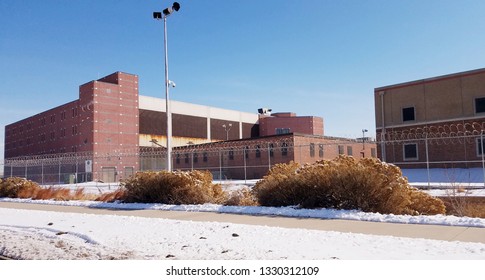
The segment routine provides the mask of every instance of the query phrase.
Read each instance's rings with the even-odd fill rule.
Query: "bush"
[[[396,166],[382,162],[377,159],[366,158],[359,161],[347,156],[340,156],[333,160],[325,160],[301,166],[297,163],[279,164],[272,168],[268,174],[256,184],[253,190],[260,204],[266,206],[285,206],[298,205],[303,208],[359,209],[366,212],[372,212],[402,214],[423,214],[428,215],[445,213],[445,207],[442,201],[409,186],[407,179],[403,177],[400,169]]]
[[[18,177],[8,177],[10,178],[0,179],[0,197],[17,198],[30,198],[37,194],[37,192],[42,188],[36,183],[27,179]]]
[[[224,205],[229,206],[257,206],[258,204],[256,197],[254,196],[250,188],[245,187],[245,188],[230,192],[228,199],[224,202]]]
[[[152,172],[139,172],[134,176],[124,181],[122,185],[125,189],[125,202],[159,203],[172,204],[193,204],[216,203],[221,203],[226,200],[225,194],[220,185],[214,185],[212,182],[212,176],[210,172],[206,171],[195,171],[186,172],[178,171],[170,172],[166,171]]]

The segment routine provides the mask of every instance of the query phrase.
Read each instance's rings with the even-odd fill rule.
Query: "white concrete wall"
[[[191,116],[219,119],[243,123],[258,123],[258,114],[225,109],[194,104],[171,100],[171,112],[175,114],[181,114]],[[139,95],[139,109],[150,110],[154,111],[165,112],[166,104],[164,99]]]

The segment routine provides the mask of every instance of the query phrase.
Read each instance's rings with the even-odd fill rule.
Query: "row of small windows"
[[[198,162],[199,158],[198,159],[199,154],[197,153],[185,153],[184,156],[184,160],[185,164],[190,162],[190,157],[192,157],[193,162],[196,163]],[[280,148],[282,157],[283,156],[287,156],[288,154],[288,145],[287,143],[283,143],[281,149]],[[261,157],[261,147],[260,145],[256,145],[254,149],[253,148],[255,155],[256,159]],[[274,156],[274,144],[269,144],[268,148],[269,156],[272,157]],[[249,158],[250,150],[251,150],[249,146],[244,147],[244,155],[247,160]],[[228,153],[228,159],[230,160],[234,160],[234,150],[229,150]],[[207,162],[208,160],[208,154],[209,153],[206,152],[202,153],[202,158],[203,162]],[[177,154],[176,157],[176,163],[180,165],[181,159],[181,154]]]
[[[191,158],[194,163],[196,163],[199,161],[199,154],[194,152],[195,153],[176,154],[176,163],[180,164],[182,156],[184,158],[184,162],[187,164],[191,162]],[[262,153],[261,145],[256,145],[252,150],[248,145],[244,148],[243,152],[246,159],[249,159],[251,150],[254,151],[255,158],[260,158]],[[338,145],[337,147],[339,156],[345,153],[345,147],[346,149],[347,155],[352,156],[353,154],[353,147],[351,146]],[[316,143],[310,143],[309,148],[309,153],[310,157],[316,157]],[[280,151],[282,156],[288,156],[288,143],[283,143]],[[274,144],[269,144],[267,150],[265,149],[269,155],[269,157],[274,157],[275,153]],[[324,144],[318,144],[318,156],[323,159],[324,156]],[[230,149],[227,154],[227,158],[230,160],[234,160],[235,150]],[[208,162],[208,156],[207,152],[202,153],[202,158],[203,162]],[[371,148],[371,156],[376,158],[376,152],[375,148]]]
[[[47,140],[53,141],[56,140],[56,132],[52,130],[49,134],[43,133],[39,135],[38,136],[39,142],[44,142]],[[35,137],[28,137],[24,139],[26,140],[20,140],[16,142],[13,142],[13,148],[19,147],[23,147],[24,145],[28,146],[34,143],[33,138]],[[67,129],[62,127],[59,131],[59,137],[66,137],[66,133]],[[78,127],[76,126],[72,126],[71,131],[71,133],[73,136],[78,134]]]
[[[405,122],[414,121],[416,120],[416,116],[415,107],[404,107],[406,108],[402,108],[402,121]],[[474,100],[475,114],[478,114],[485,113],[485,97],[480,97],[482,98],[475,98]]]
[[[48,117],[42,117],[39,121],[39,126],[45,126],[47,123],[48,119],[50,124],[55,124],[56,122],[56,115],[54,114]],[[13,134],[20,133],[24,132],[24,125],[21,125],[21,126],[13,128],[12,132]],[[33,124],[34,122],[32,121],[26,124],[25,125],[25,129],[28,131],[32,130],[34,126]],[[60,120],[62,121],[66,119],[66,111],[62,111],[59,115],[60,116]],[[76,108],[72,108],[72,116],[73,118],[78,116],[78,109]]]

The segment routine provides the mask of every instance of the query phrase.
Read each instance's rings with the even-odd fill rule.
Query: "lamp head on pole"
[[[180,5],[178,2],[174,2],[172,6],[163,10],[162,12],[154,12],[153,14],[153,18],[159,20],[167,17],[175,11],[179,11],[180,7]]]

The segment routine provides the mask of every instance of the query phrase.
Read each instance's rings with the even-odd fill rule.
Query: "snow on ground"
[[[294,229],[212,222],[199,222],[125,216],[82,214],[12,209],[0,209],[0,254],[23,259],[180,259],[184,260],[251,259],[281,260],[332,259],[485,259],[485,244],[476,243],[439,241],[435,240],[404,238],[300,229]]]
[[[21,259],[203,259],[211,260],[222,259],[264,259],[268,260],[293,259],[485,259],[485,244],[418,239],[298,229],[291,229],[272,227],[210,222],[197,222],[150,218],[51,212],[44,211],[0,209],[0,254]],[[485,219],[437,215],[433,216],[417,216],[385,215],[377,213],[367,213],[356,211],[325,209],[297,209],[293,207],[239,207],[209,204],[201,205],[183,205],[106,203],[89,201],[71,201],[63,202],[22,199],[12,199],[2,198],[0,201],[81,206],[99,208],[130,209],[154,209],[176,211],[204,211],[209,212],[320,218],[416,224],[427,224],[474,227],[485,227]],[[118,184],[94,183],[85,183],[61,186],[73,189],[84,188],[86,192],[101,193],[112,191],[118,188]],[[221,181],[226,190],[233,190],[246,186],[253,186],[257,181],[243,181]],[[484,193],[483,189],[470,190],[475,196]]]
[[[416,184],[420,185],[423,184],[428,185],[428,181],[433,185],[454,185],[475,186],[477,185],[483,187],[484,185],[484,170],[481,168],[430,168],[428,173],[428,169],[401,169],[403,176],[407,177],[409,182],[412,184]]]

